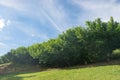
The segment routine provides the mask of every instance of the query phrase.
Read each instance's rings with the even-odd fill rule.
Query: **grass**
[[[19,64],[8,63],[4,64],[1,64],[0,67],[0,75],[4,74],[13,73],[25,72],[28,71],[26,72],[36,71],[40,71],[42,70],[38,67],[40,66],[29,65],[25,64],[27,65],[23,64],[25,65],[21,64],[22,65]],[[1,79],[0,78],[0,80],[1,80]]]
[[[50,69],[43,71],[35,71],[29,72],[15,73],[3,75],[0,76],[0,80],[120,80],[120,66],[118,65],[110,65],[106,66],[102,66],[90,67],[90,66],[86,68],[76,67],[61,69]]]

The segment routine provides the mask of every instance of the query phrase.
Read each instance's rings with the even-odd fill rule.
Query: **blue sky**
[[[0,0],[0,55],[2,55],[11,50],[9,49],[14,49],[20,46],[27,46],[32,45],[32,44],[41,42],[46,41],[52,38],[55,38],[61,33],[67,29],[71,28],[72,27],[80,25],[84,25],[86,20],[94,20],[94,19],[99,17],[100,18],[104,21],[107,21],[111,15],[112,16],[113,16],[115,20],[119,21],[120,19],[120,4],[118,0]]]

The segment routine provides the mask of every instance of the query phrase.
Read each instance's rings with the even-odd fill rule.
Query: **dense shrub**
[[[112,58],[115,59],[120,59],[120,49],[116,49],[114,50],[113,50],[112,54]]]

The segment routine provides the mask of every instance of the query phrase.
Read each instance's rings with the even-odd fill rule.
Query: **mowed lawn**
[[[21,73],[2,75],[0,76],[0,80],[120,80],[120,66],[118,65],[113,65],[109,66],[100,66],[96,67],[80,68],[76,68],[60,69],[51,69],[39,72],[27,72]]]

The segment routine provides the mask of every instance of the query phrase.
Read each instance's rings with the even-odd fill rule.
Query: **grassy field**
[[[2,75],[0,76],[0,80],[120,80],[120,66],[118,65],[110,65],[108,66],[101,66],[91,67],[83,68],[77,67],[62,69],[50,69],[42,71],[24,72],[22,73],[17,73]]]

